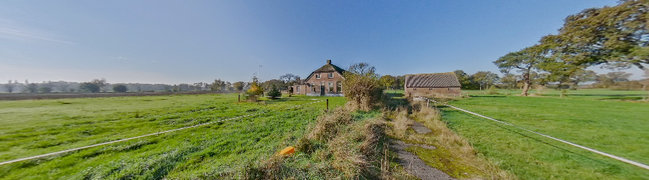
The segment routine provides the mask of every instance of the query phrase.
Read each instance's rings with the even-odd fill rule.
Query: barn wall
[[[423,96],[427,97],[434,96],[460,96],[461,94],[461,89],[458,87],[453,87],[451,88],[405,88],[405,95],[408,96]]]

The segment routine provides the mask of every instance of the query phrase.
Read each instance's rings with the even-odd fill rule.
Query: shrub
[[[127,91],[128,89],[125,85],[119,84],[120,85],[115,85],[113,86],[113,90],[114,92],[118,92],[122,93]]]
[[[352,110],[360,110],[367,111],[371,109],[373,105],[380,102],[382,96],[383,90],[382,86],[380,85],[378,76],[375,72],[375,68],[365,63],[361,63],[350,66],[348,71],[344,73],[345,80],[343,82],[343,90],[345,93],[345,97],[349,100],[348,107]]]
[[[257,96],[258,96],[263,94],[263,90],[259,85],[259,84],[256,80],[256,78],[254,78],[252,83],[251,83],[250,87],[246,92],[247,96],[245,97],[250,101],[257,101]]]
[[[269,91],[268,90],[267,96],[271,98],[272,99],[276,99],[281,96],[281,93],[275,85],[273,85]]]

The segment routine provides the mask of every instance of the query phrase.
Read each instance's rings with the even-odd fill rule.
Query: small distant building
[[[298,95],[319,96],[343,96],[342,85],[342,81],[346,78],[342,77],[345,70],[331,63],[331,60],[327,60],[326,64],[312,72],[303,82],[290,87],[293,93]]]
[[[461,96],[461,86],[454,72],[448,72],[446,73],[440,73],[418,74],[413,74],[405,75],[405,81],[404,85],[405,95],[409,97],[424,96],[428,97],[432,96],[443,97]]]

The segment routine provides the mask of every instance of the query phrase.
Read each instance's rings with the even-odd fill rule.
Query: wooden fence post
[[[330,111],[329,110],[329,101],[330,100],[326,99],[326,112]]]
[[[241,94],[238,94],[238,102],[241,102]]]

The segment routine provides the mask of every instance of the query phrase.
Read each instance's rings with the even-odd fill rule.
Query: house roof
[[[438,88],[457,87],[461,87],[461,86],[454,72],[448,72],[446,73],[441,73],[419,74],[414,74],[406,75],[406,79],[405,86],[408,88]]]
[[[345,71],[345,70],[333,64],[331,64],[331,60],[327,60],[327,63],[321,67],[312,72],[305,80],[307,80],[315,73],[321,73],[336,72],[340,73],[342,75]]]

